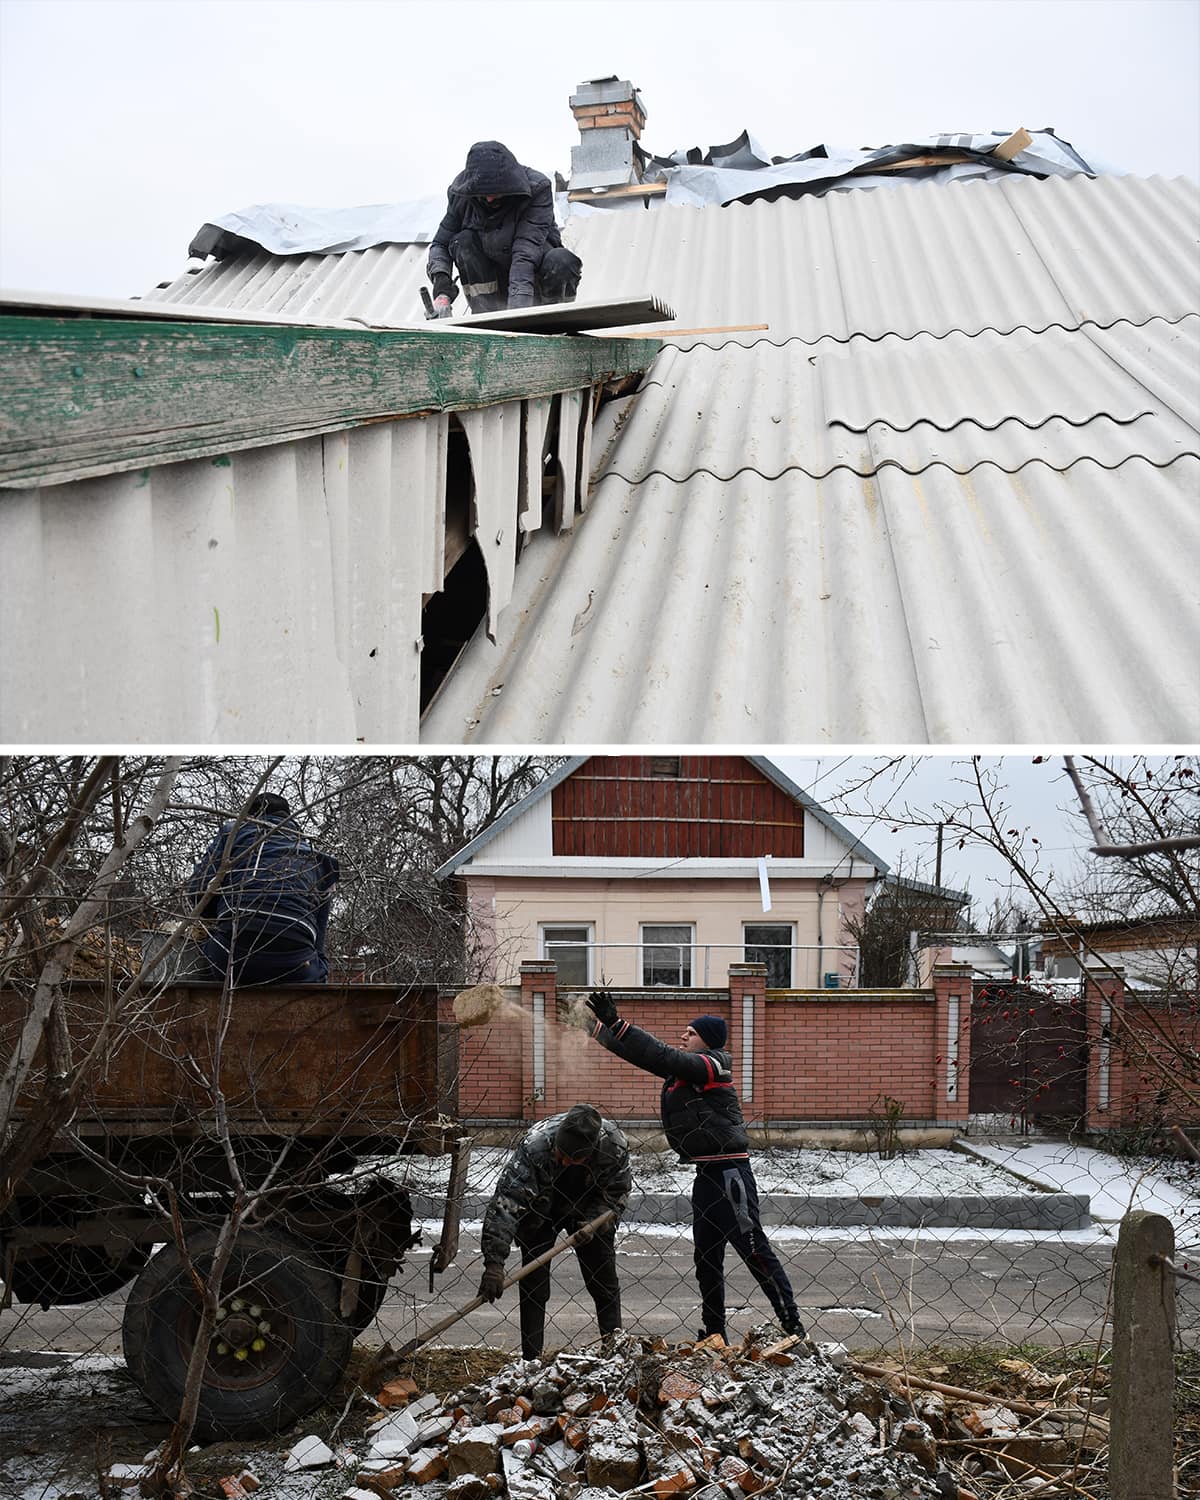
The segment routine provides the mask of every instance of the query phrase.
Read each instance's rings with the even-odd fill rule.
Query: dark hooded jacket
[[[257,937],[289,939],[299,952],[323,958],[332,893],[340,875],[337,860],[308,843],[291,817],[276,819],[266,816],[223,825],[197,866],[187,889],[192,902],[201,897],[221,866],[230,837],[229,870],[197,915],[205,918],[227,948],[236,928],[239,948],[246,947]]]
[[[627,1205],[632,1185],[628,1143],[623,1133],[613,1122],[604,1119],[595,1151],[585,1167],[560,1167],[555,1156],[555,1136],[566,1114],[560,1114],[536,1123],[519,1143],[503,1169],[483,1221],[481,1241],[484,1263],[503,1265],[521,1221],[529,1216],[548,1225],[561,1222],[574,1229],[611,1208],[619,1217]]]
[[[533,300],[535,276],[546,250],[562,244],[555,220],[551,179],[519,163],[509,149],[497,141],[475,143],[469,150],[465,168],[449,186],[447,211],[433,238],[427,262],[427,274],[431,280],[436,274],[452,275],[451,240],[465,228],[478,232],[484,253],[499,266],[507,266],[509,306],[529,305]],[[500,195],[493,205],[485,201],[489,195]]]
[[[596,1021],[591,1033],[608,1051],[665,1080],[660,1097],[661,1120],[669,1144],[685,1162],[700,1163],[748,1159],[748,1137],[732,1073],[730,1052],[720,1049],[692,1052],[674,1048],[629,1022],[619,1018],[611,1029]]]

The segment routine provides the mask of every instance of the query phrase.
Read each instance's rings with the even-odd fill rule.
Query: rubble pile
[[[960,1500],[986,1493],[989,1482],[1002,1482],[1007,1492],[1024,1495],[1079,1493],[1078,1484],[1106,1471],[1109,1434],[1105,1394],[1110,1377],[1105,1369],[1051,1376],[1024,1359],[999,1359],[997,1366],[1008,1388],[1021,1391],[1021,1396],[972,1391],[909,1375],[899,1366],[855,1365],[857,1371],[883,1383],[886,1389],[911,1400],[911,1411],[933,1437],[938,1456],[958,1474]]]
[[[618,1333],[580,1352],[558,1354],[553,1360],[514,1361],[489,1379],[444,1400],[427,1394],[385,1414],[372,1430],[369,1455],[358,1466],[347,1500],[398,1500],[427,1486],[451,1500],[606,1500],[615,1495],[731,1500],[759,1494],[786,1500],[956,1500],[959,1488],[947,1474],[939,1474],[932,1431],[906,1404],[858,1381],[825,1352],[796,1337],[778,1338],[767,1326],[732,1348],[717,1336],[679,1347]],[[402,1394],[388,1387],[389,1401]]]
[[[102,981],[110,975],[118,979],[127,979],[137,974],[141,961],[140,949],[126,940],[99,927],[88,929],[83,935],[69,967],[69,978]],[[10,965],[9,978],[36,979],[54,946],[62,937],[66,923],[55,916],[45,919],[45,947],[32,950],[24,946],[24,937],[16,921],[0,924],[0,959]]]

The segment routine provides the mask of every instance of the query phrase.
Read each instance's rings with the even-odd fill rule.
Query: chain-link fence
[[[1004,1346],[1030,1363],[1071,1350],[1103,1350],[1111,1340],[1113,1258],[1119,1221],[1130,1208],[1149,1208],[1172,1221],[1180,1357],[1200,1351],[1200,1296],[1193,1278],[1200,1241],[1200,1163],[1127,1157],[1060,1141],[966,1135],[959,1149],[919,1149],[889,1142],[890,1155],[761,1145],[753,1153],[763,1231],[787,1273],[809,1338],[845,1346],[861,1358],[988,1344]],[[478,1370],[472,1352],[484,1346],[520,1354],[519,1287],[510,1287],[496,1302],[479,1301],[481,1221],[523,1127],[476,1133],[464,1187],[458,1253],[441,1273],[432,1272],[451,1170],[448,1157],[384,1157],[364,1162],[336,1185],[362,1194],[381,1178],[406,1190],[421,1237],[384,1285],[364,1280],[350,1303],[330,1261],[307,1237],[303,1214],[257,1215],[241,1230],[217,1300],[205,1379],[221,1399],[202,1403],[197,1435],[206,1441],[231,1430],[247,1438],[304,1420],[330,1428],[345,1366],[369,1391],[388,1373],[377,1350],[401,1350],[459,1309],[470,1309],[435,1339],[439,1350],[461,1350],[463,1382]],[[134,1263],[110,1262],[100,1297],[39,1306],[37,1284],[19,1273],[10,1245],[9,1285],[17,1294],[0,1313],[0,1427],[11,1455],[0,1468],[6,1495],[64,1495],[57,1445],[140,1432],[148,1445],[166,1431],[163,1414],[186,1386],[186,1359],[202,1316],[186,1265],[169,1245]],[[690,1196],[692,1171],[631,1133],[633,1189],[614,1241],[625,1331],[677,1346],[704,1332],[693,1254]],[[575,1253],[567,1249],[550,1266],[545,1355],[596,1345],[598,1312]],[[730,1342],[773,1319],[773,1311],[753,1272],[730,1247],[726,1257],[726,1313]],[[76,1294],[95,1278],[101,1261],[64,1228],[62,1239]],[[188,1238],[203,1283],[218,1244],[211,1230]],[[511,1277],[521,1263],[515,1247],[505,1267]],[[360,1272],[370,1257],[339,1269]]]

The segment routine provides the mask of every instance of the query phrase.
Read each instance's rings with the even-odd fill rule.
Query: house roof
[[[602,409],[593,442],[601,457],[587,519],[566,545],[541,538],[524,559],[518,595],[495,643],[474,640],[422,724],[428,742],[655,743],[1029,743],[1052,739],[1192,741],[1200,731],[1200,694],[1194,671],[1200,611],[1191,561],[1200,545],[1200,258],[1196,254],[1200,193],[1185,181],[1073,177],[1042,182],[1021,178],[703,209],[620,210],[567,225],[591,296],[617,296],[635,280],[673,303],[680,328],[767,323],[768,329],[671,340],[625,406]]]
[[[499,834],[571,776],[592,757],[578,756],[569,758],[532,791],[511,807],[492,824],[468,843],[434,872],[434,879],[445,879],[458,870]],[[864,862],[875,866],[880,876],[886,876],[890,868],[886,862],[867,847],[859,838],[765,757],[749,755],[744,758],[778,788],[793,799],[811,816],[830,831]]]
[[[571,534],[532,537],[495,643],[478,634],[424,717],[425,743],[887,743],[1188,742],[1200,736],[1200,692],[1194,674],[1200,607],[1191,561],[1200,545],[1200,190],[1185,180],[1074,176],[919,184],[699,209],[630,206],[571,217],[563,237],[584,259],[583,296],[607,300],[650,290],[673,306],[680,330],[767,323],[767,329],[674,336],[630,399],[601,408],[595,427],[592,505]],[[427,247],[389,245],[353,254],[291,257],[243,255],[183,277],[155,295],[170,300],[388,323],[415,319]]]

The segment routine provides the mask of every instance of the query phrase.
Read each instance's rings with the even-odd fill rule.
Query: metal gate
[[[1017,982],[975,982],[973,997],[969,1109],[972,1115],[1006,1117],[1011,1129],[1069,1129],[1082,1121],[1086,1111],[1087,1059],[1085,1008],[1080,995],[1050,996]]]

